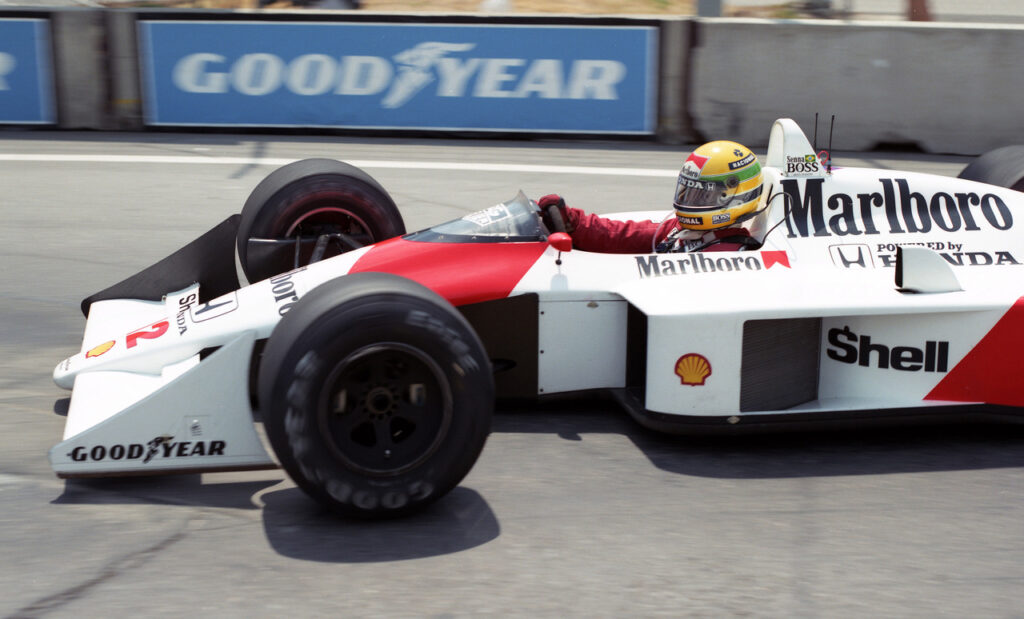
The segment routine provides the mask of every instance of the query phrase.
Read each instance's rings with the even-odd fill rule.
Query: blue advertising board
[[[141,21],[140,31],[143,53],[146,123],[154,125],[313,127],[642,134],[654,132],[656,122],[657,28],[641,26],[567,26],[476,24],[309,23]]]
[[[11,124],[46,124],[55,122],[53,88],[48,22],[43,19],[0,19],[0,123]]]

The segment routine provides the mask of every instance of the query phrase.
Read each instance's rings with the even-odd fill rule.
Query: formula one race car
[[[494,399],[607,389],[641,424],[668,431],[757,428],[788,422],[842,422],[925,415],[1018,413],[1024,403],[1018,356],[1024,348],[1024,193],[1024,149],[1012,147],[978,159],[958,179],[884,170],[832,168],[791,119],[774,123],[767,152],[761,213],[750,228],[757,246],[736,252],[618,255],[573,251],[568,235],[548,229],[536,204],[523,195],[418,233],[406,234],[400,214],[386,191],[363,171],[330,159],[303,160],[276,170],[258,185],[240,213],[152,267],[82,302],[87,321],[81,351],[55,367],[54,381],[73,392],[63,441],[50,450],[51,465],[60,477],[273,468],[253,420],[257,411],[279,464],[313,498],[342,514],[375,517],[413,512],[455,487],[475,463],[488,435]],[[620,218],[662,218],[664,213],[626,213]],[[235,258],[250,283],[240,287]]]

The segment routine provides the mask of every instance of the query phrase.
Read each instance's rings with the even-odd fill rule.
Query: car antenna
[[[815,115],[814,130],[812,147],[815,153],[817,151],[817,138],[818,118],[818,114],[816,111]]]
[[[835,115],[833,113],[831,117],[830,129],[828,147],[828,158],[826,162],[826,169],[828,174],[831,174],[832,170],[831,149],[832,151],[832,141],[834,126]]]

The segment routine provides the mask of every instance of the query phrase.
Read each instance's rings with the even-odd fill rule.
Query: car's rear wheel
[[[491,368],[479,338],[459,312],[435,293],[409,280],[380,272],[349,275],[316,288],[300,300],[281,320],[268,340],[258,378],[260,407],[269,439],[284,469],[308,495],[341,515],[376,518],[402,515],[418,510],[447,493],[463,479],[478,458],[490,429],[494,392]]]
[[[359,168],[332,159],[308,159],[289,164],[274,171],[256,186],[243,207],[237,237],[237,248],[240,264],[249,282],[256,282],[316,260],[336,255],[353,248],[381,241],[405,233],[404,222],[394,202],[381,185]]]
[[[1014,145],[992,150],[980,156],[961,171],[958,177],[964,179],[987,183],[1024,192],[1024,145]]]

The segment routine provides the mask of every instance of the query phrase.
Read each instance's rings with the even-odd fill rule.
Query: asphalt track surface
[[[120,135],[12,131],[0,136],[0,253],[0,545],[0,617],[345,616],[537,616],[1020,617],[1024,599],[1024,427],[1009,425],[967,425],[726,438],[678,438],[645,431],[609,402],[597,398],[500,409],[484,454],[461,486],[419,517],[381,523],[351,522],[326,515],[279,471],[63,482],[49,470],[46,452],[61,436],[68,399],[49,379],[54,364],[78,349],[84,322],[77,306],[81,298],[149,265],[239,209],[252,187],[279,163],[317,155],[358,161],[389,189],[413,230],[507,199],[519,188],[533,196],[558,190],[572,203],[602,212],[668,206],[683,148],[642,144],[262,137],[188,134]],[[838,155],[837,162],[957,174],[965,159],[901,154]]]

